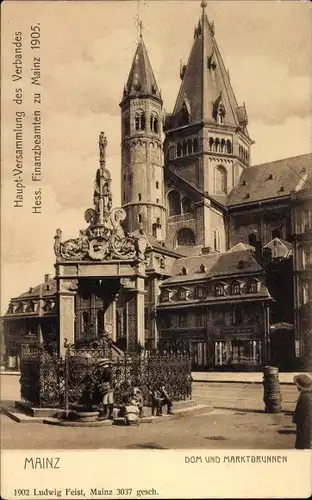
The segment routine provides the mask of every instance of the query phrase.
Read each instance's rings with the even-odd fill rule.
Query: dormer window
[[[163,290],[161,294],[161,301],[164,302],[168,302],[170,298],[169,291],[167,290]]]
[[[186,300],[186,290],[184,289],[180,289],[178,292],[178,299],[181,300]]]
[[[187,275],[188,271],[186,267],[182,267],[181,271],[182,273],[182,275]]]
[[[215,285],[215,295],[216,297],[220,297],[225,295],[225,292],[224,285],[221,283]]]
[[[203,298],[204,296],[204,291],[202,287],[200,287],[196,289],[196,298],[199,299]]]
[[[273,178],[273,174],[269,174],[268,178],[266,179],[269,180],[273,180],[274,176]]]
[[[237,281],[234,281],[231,285],[231,294],[234,295],[239,295],[241,292],[241,283]]]
[[[248,293],[257,293],[259,288],[259,281],[255,280],[251,280],[248,285]]]
[[[242,260],[241,260],[238,262],[237,269],[244,269],[245,267],[245,262]]]
[[[200,267],[200,272],[205,273],[207,272],[207,267],[203,264],[201,264]]]

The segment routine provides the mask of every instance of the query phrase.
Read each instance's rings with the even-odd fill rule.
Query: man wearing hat
[[[295,376],[293,380],[297,387],[300,393],[293,417],[293,421],[296,425],[296,438],[295,449],[311,449],[312,433],[312,378],[307,374],[301,374]]]
[[[99,390],[103,398],[102,405],[103,403],[103,408],[100,414],[100,419],[104,419],[113,418],[113,396],[112,375],[112,371],[111,364],[112,366],[112,361],[106,358],[102,358],[98,360],[98,366],[101,371],[101,374],[99,386]]]

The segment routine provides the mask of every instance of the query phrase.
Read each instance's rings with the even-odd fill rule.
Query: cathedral
[[[42,341],[58,341],[65,336],[77,341],[100,336],[107,324],[117,348],[130,350],[137,342],[148,349],[158,346],[159,341],[186,339],[192,344],[193,369],[256,370],[268,362],[286,370],[304,367],[311,356],[309,312],[312,296],[311,272],[312,252],[311,153],[258,165],[251,165],[252,139],[249,135],[247,108],[237,101],[216,40],[214,24],[207,17],[205,0],[203,2],[187,64],[180,67],[181,84],[172,113],[165,113],[161,94],[141,32],[120,104],[122,133],[121,150],[121,195],[122,243],[127,249],[124,254],[116,246],[106,254],[97,238],[105,239],[108,216],[114,230],[111,197],[106,208],[99,203],[105,199],[104,186],[109,190],[109,169],[100,143],[100,168],[97,173],[98,189],[94,196],[95,208],[84,215],[91,227],[80,235],[79,254],[75,247],[61,242],[60,232],[56,236],[56,278],[47,275],[43,284],[11,300],[7,314],[3,318],[7,363],[9,368],[17,367],[20,344]],[[72,315],[71,326],[63,327],[69,307]],[[74,286],[64,286],[69,279],[75,281]],[[139,254],[145,253],[143,270]],[[86,259],[91,261],[81,265],[76,262]],[[129,258],[137,259],[135,265],[131,265]]]

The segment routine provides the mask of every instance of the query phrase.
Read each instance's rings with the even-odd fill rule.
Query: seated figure
[[[140,411],[136,400],[135,399],[131,399],[128,404],[125,405],[125,419],[126,425],[139,425],[140,423]]]
[[[133,395],[132,399],[136,402],[137,408],[138,406],[140,418],[144,417],[143,416],[143,395],[139,387],[134,387],[133,391]]]
[[[172,409],[172,402],[165,388],[165,385],[162,381],[160,384],[156,384],[153,391],[152,392],[152,414],[153,416],[156,408],[156,416],[162,416],[162,407],[167,404],[167,414],[173,414]]]

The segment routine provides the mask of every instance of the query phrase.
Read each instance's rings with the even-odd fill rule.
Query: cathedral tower
[[[121,181],[122,191],[121,195],[122,205],[127,214],[126,222],[128,231],[133,231],[140,228],[160,241],[165,238],[165,217],[166,211],[164,201],[163,160],[162,125],[163,121],[162,100],[149,59],[143,39],[141,26],[139,40],[127,82],[124,88],[122,103],[120,102],[122,123],[122,176]]]
[[[226,236],[224,210],[221,208],[226,206],[227,195],[237,183],[243,169],[250,164],[250,147],[253,142],[250,138],[247,129],[247,115],[245,105],[239,107],[232,88],[228,71],[225,66],[216,41],[214,24],[209,21],[206,14],[207,1],[202,1],[202,14],[194,32],[194,40],[187,64],[181,64],[180,75],[182,81],[172,115],[166,116],[165,131],[165,167],[206,195],[202,208],[197,202],[195,216],[196,224],[194,237],[189,239],[199,245],[221,251],[226,250]],[[170,228],[171,216],[178,212],[177,200],[183,200],[183,193],[173,193],[167,186],[168,204],[168,224]],[[183,216],[183,203],[181,203],[182,211]]]

